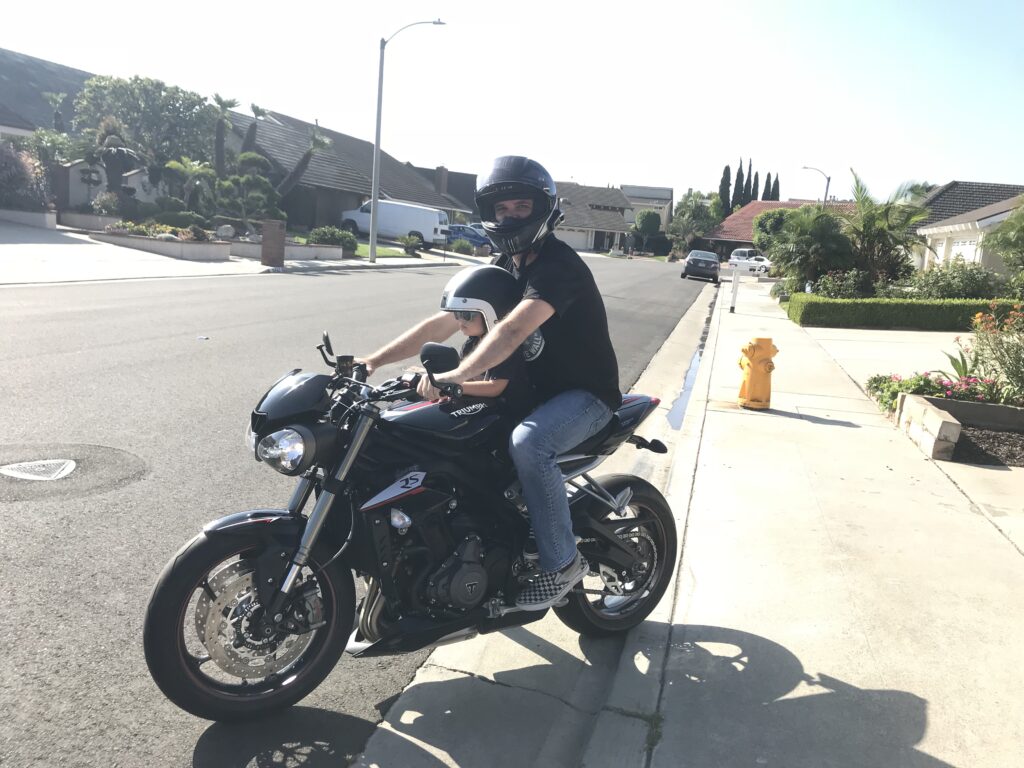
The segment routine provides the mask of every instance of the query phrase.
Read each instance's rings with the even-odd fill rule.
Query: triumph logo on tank
[[[486,409],[486,404],[482,403],[478,403],[453,411],[450,415],[457,418],[474,414]]]
[[[545,344],[545,339],[540,329],[536,329],[521,345],[521,349],[524,359],[528,362],[536,360],[543,351]]]

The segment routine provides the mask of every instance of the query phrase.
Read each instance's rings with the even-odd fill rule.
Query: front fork
[[[302,537],[283,582],[264,615],[268,621],[277,622],[287,600],[302,568],[307,564],[312,550],[326,521],[329,510],[336,496],[335,491],[346,479],[375,421],[376,409],[366,402],[362,407],[354,428],[352,439],[344,457],[333,475],[333,482],[326,482],[306,523]],[[292,495],[288,508],[290,514],[297,515],[309,499],[315,482],[310,478],[302,478]],[[353,519],[350,535],[355,523]]]

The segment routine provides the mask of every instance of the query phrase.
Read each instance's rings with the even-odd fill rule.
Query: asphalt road
[[[149,678],[141,651],[143,612],[157,574],[171,555],[209,520],[244,508],[285,505],[293,483],[251,460],[241,442],[250,409],[273,381],[292,368],[322,369],[316,348],[322,328],[329,328],[336,352],[367,353],[435,309],[450,270],[428,268],[304,275],[274,275],[0,288],[0,425],[0,464],[39,458],[76,458],[81,466],[66,479],[48,483],[0,479],[0,764],[7,766],[195,766],[344,765],[344,756],[358,754],[381,714],[412,677],[428,652],[375,660],[343,659],[329,679],[297,708],[267,723],[229,727],[192,718],[166,701]],[[679,279],[679,266],[592,258],[590,262],[605,298],[625,391],[630,387],[703,286]],[[679,363],[681,380],[689,357]]]

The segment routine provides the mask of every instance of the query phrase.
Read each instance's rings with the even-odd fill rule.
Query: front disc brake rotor
[[[250,561],[240,560],[220,568],[208,582],[209,590],[204,589],[197,603],[195,615],[196,633],[214,662],[222,671],[242,679],[262,678],[281,673],[296,660],[309,645],[316,631],[298,635],[275,634],[268,638],[257,637],[252,633],[262,613],[254,582],[254,566]]]

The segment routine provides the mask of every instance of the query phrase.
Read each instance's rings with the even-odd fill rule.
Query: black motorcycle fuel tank
[[[280,379],[268,390],[252,413],[252,430],[260,435],[285,424],[315,418],[330,408],[330,398],[327,387],[331,380],[331,376],[324,374],[304,373],[299,369],[295,369]]]
[[[474,398],[462,398],[457,400],[402,403],[382,413],[382,417],[389,429],[407,433],[411,436],[430,437],[444,440],[459,441],[486,440],[501,430],[501,426],[505,420],[499,404],[487,400]]]

